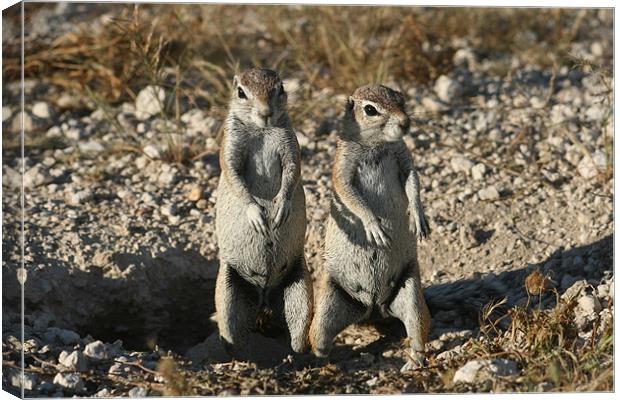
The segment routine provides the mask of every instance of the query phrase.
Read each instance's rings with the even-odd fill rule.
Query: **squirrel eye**
[[[247,97],[245,93],[241,87],[238,87],[238,97],[242,99],[247,99]]]
[[[277,91],[280,96],[285,94],[284,88],[282,83],[280,83],[280,85],[278,87]]]
[[[366,115],[371,116],[375,116],[379,114],[375,107],[374,107],[371,105],[366,105],[364,108]]]

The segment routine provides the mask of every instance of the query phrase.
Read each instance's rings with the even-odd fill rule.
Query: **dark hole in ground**
[[[495,231],[496,230],[490,229],[492,230],[485,230],[479,229],[474,232],[474,237],[476,241],[479,245],[483,244],[489,240],[493,235]]]
[[[214,287],[210,287],[212,283],[197,279],[192,280],[178,279],[168,283],[167,289],[152,296],[158,296],[158,307],[153,307],[147,302],[141,303],[134,301],[120,302],[116,301],[108,303],[102,308],[110,311],[94,315],[85,322],[76,327],[77,332],[83,335],[90,334],[93,338],[107,342],[122,340],[124,348],[139,351],[152,350],[156,344],[162,349],[169,350],[182,354],[193,346],[201,342],[211,334],[216,328],[215,323],[209,319],[215,310],[213,300]]]

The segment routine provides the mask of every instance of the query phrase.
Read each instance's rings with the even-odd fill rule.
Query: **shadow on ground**
[[[26,285],[26,311],[31,333],[37,334],[37,318],[52,315],[50,325],[77,331],[82,337],[89,334],[95,338],[110,342],[120,339],[128,350],[145,350],[156,345],[183,354],[199,365],[205,362],[223,362],[231,360],[220,346],[216,326],[209,318],[214,311],[213,296],[218,263],[206,259],[197,253],[171,249],[156,257],[151,257],[145,248],[136,254],[112,254],[106,268],[94,266],[85,271],[73,267],[58,259],[53,267],[30,271]],[[613,234],[593,243],[566,250],[560,249],[544,261],[521,269],[430,286],[424,291],[433,319],[432,339],[445,331],[479,328],[481,311],[489,303],[507,297],[507,307],[517,304],[525,297],[524,280],[528,274],[537,269],[553,277],[560,295],[566,289],[559,285],[564,276],[585,277],[596,280],[602,278],[604,270],[612,270],[613,254]],[[361,353],[371,353],[380,359],[383,349],[403,340],[405,332],[399,321],[389,320],[373,324],[384,337],[354,351],[350,345],[337,345],[330,358],[332,362],[360,359]],[[290,353],[286,336],[269,337],[254,333],[250,342],[259,354],[255,360],[261,367],[278,366]],[[19,287],[16,277],[16,266],[4,265],[3,270],[3,310],[17,310]],[[556,297],[550,293],[540,298],[541,307],[552,308]],[[295,365],[300,367],[314,361],[310,355],[297,355]],[[118,268],[121,274],[111,278],[108,273],[110,268]],[[584,265],[593,266],[587,274]]]

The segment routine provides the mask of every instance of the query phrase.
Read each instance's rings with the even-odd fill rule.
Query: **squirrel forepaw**
[[[368,223],[364,225],[365,232],[366,238],[370,243],[374,245],[383,247],[390,248],[391,244],[391,238],[381,226],[378,220],[375,219]]]
[[[282,223],[286,222],[290,214],[291,204],[290,200],[283,198],[278,198],[276,201],[277,211],[274,220],[274,228],[278,228]]]
[[[429,237],[431,230],[424,212],[420,207],[416,211],[415,209],[411,212],[413,213],[412,224],[412,229],[419,239],[425,239]]]
[[[253,227],[255,231],[263,235],[263,236],[267,236],[267,226],[265,220],[263,211],[261,207],[257,204],[251,204],[246,211],[246,215],[249,221],[251,226]]]

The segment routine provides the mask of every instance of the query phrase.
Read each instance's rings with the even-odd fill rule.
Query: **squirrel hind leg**
[[[312,283],[309,272],[306,266],[305,258],[302,254],[295,262],[289,279],[283,284],[283,303],[282,310],[284,317],[290,336],[292,349],[297,353],[301,353],[306,350],[308,343],[308,333],[312,317],[313,309],[313,290]]]
[[[418,368],[424,365],[426,359],[425,352],[425,345],[427,341],[430,330],[431,320],[429,311],[424,298],[422,287],[419,275],[416,268],[410,268],[397,286],[397,292],[394,297],[388,308],[390,314],[402,321],[405,327],[410,348],[409,351],[409,359],[400,371],[405,371]]]
[[[336,283],[328,279],[327,277],[317,294],[316,301],[315,314],[310,329],[309,337],[313,353],[318,357],[327,357],[333,345],[333,340],[335,336],[351,324],[359,322],[367,313],[367,308],[360,302],[354,299],[343,289]]]
[[[254,292],[252,287],[240,277],[229,264],[221,263],[216,282],[215,302],[218,319],[218,326],[220,338],[223,346],[230,355],[239,358],[248,359],[252,358],[250,347],[248,343],[250,331],[254,326],[258,310]]]

